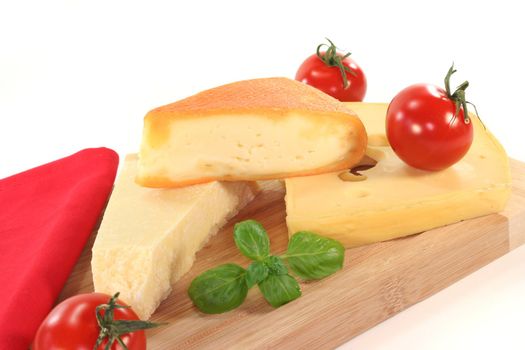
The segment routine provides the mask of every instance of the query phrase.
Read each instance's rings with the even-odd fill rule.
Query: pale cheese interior
[[[134,310],[143,319],[148,319],[162,300],[167,297],[171,290],[171,285],[191,268],[196,253],[212,235],[254,197],[254,187],[248,183],[241,182],[229,183],[214,182],[177,189],[153,189],[141,187],[135,183],[137,161],[136,156],[128,156],[108,204],[93,248],[92,269],[95,291],[113,294],[117,291],[121,293],[121,299],[130,304]]]
[[[356,146],[356,139],[348,121],[342,116],[335,117],[323,116],[306,116],[294,113],[276,117],[268,117],[257,115],[215,115],[211,117],[197,117],[172,119],[167,125],[167,135],[162,135],[165,139],[160,143],[155,139],[159,136],[152,132],[151,121],[146,120],[143,141],[140,154],[139,178],[161,176],[177,182],[208,177],[257,178],[278,174],[300,172],[320,168],[343,160]]]
[[[386,104],[349,103],[349,107],[359,115],[369,135],[369,147],[367,153],[378,161],[375,167],[362,173],[368,178],[358,182],[345,182],[338,177],[340,172],[286,180],[286,196],[287,222],[290,234],[302,230],[310,230],[340,240],[348,247],[380,241],[420,232],[466,219],[501,211],[510,195],[510,175],[508,159],[501,145],[481,124],[477,118],[472,118],[474,127],[474,141],[468,153],[461,161],[450,168],[439,172],[427,172],[411,168],[400,160],[388,145],[385,133]]]

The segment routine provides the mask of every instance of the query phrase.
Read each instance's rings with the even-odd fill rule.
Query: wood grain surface
[[[169,322],[167,326],[148,331],[148,349],[331,349],[345,342],[395,314],[443,289],[517,247],[525,242],[525,164],[511,160],[513,183],[512,196],[504,212],[466,221],[403,238],[347,250],[344,269],[324,280],[301,284],[304,296],[276,310],[266,303],[257,288],[252,288],[244,304],[236,310],[221,315],[205,315],[193,307],[186,291],[191,280],[198,274],[221,263],[234,262],[247,266],[248,260],[240,256],[232,238],[232,227],[235,222],[250,218],[258,220],[268,229],[273,253],[283,252],[288,242],[285,221],[284,188],[280,182],[266,182],[260,195],[213,238],[205,248],[199,252],[193,269],[173,287],[173,291],[152,317],[152,321]],[[90,268],[91,248],[96,233],[91,238],[60,296],[60,300],[72,295],[93,290]]]

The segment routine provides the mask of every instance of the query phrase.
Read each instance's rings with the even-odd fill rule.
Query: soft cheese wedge
[[[196,252],[206,243],[209,238],[244,206],[253,199],[257,191],[256,184],[243,182],[231,183],[214,182],[177,189],[154,189],[141,187],[135,183],[137,160],[136,156],[127,156],[106,210],[92,252],[92,272],[95,291],[112,295],[119,290],[121,299],[130,304],[136,313],[143,319],[148,319],[162,300],[167,297],[171,290],[171,285],[191,268]]]
[[[216,180],[232,181],[274,179],[323,173],[347,168],[359,161],[365,152],[367,139],[364,126],[354,112],[342,103],[316,89],[299,82],[284,78],[265,78],[238,82],[214,88],[174,103],[150,111],[145,118],[137,181],[141,185],[151,187],[176,187]]]
[[[507,155],[496,139],[482,126],[477,118],[473,117],[474,141],[469,151],[461,161],[450,168],[439,172],[425,172],[410,167],[401,161],[389,146],[385,133],[385,117],[388,104],[349,103],[349,107],[357,112],[364,123],[369,135],[369,147],[366,153],[379,163],[374,167],[361,173],[367,177],[362,181],[343,181],[340,177],[340,172],[286,180],[286,199],[287,223],[290,234],[303,230],[310,230],[339,240],[347,247],[351,247],[386,240],[416,233],[463,220],[501,211],[504,207],[510,195],[510,173]]]

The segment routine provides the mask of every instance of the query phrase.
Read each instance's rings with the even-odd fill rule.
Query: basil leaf
[[[234,227],[234,236],[235,244],[242,253],[242,254],[251,259],[261,261],[269,255],[270,249],[269,239],[265,229],[260,223],[254,220],[248,220],[237,223]]]
[[[269,256],[264,260],[264,264],[266,265],[269,270],[269,273],[275,275],[283,275],[288,274],[288,270],[286,266],[281,258],[277,256]]]
[[[301,231],[294,234],[289,241],[288,250],[282,257],[287,259],[288,264],[295,274],[296,274],[304,280],[320,279],[332,274],[341,269],[343,265],[345,248],[338,241],[309,232],[305,231]]]
[[[270,274],[266,279],[259,283],[259,288],[268,303],[274,307],[278,307],[300,297],[301,293],[300,287],[297,281],[291,276],[286,274],[284,275],[274,275]]]
[[[246,297],[248,290],[245,278],[246,271],[240,266],[235,264],[225,264],[206,271],[195,278],[192,282],[188,290],[188,295],[196,306],[204,313],[213,314],[222,313],[234,309],[242,304]]]
[[[264,280],[268,276],[269,270],[267,266],[263,263],[259,261],[253,261],[249,266],[246,272],[246,282],[249,289],[256,284],[257,284]]]

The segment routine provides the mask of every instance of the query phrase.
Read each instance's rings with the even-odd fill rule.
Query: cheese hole
[[[359,163],[347,171],[343,172],[338,175],[341,180],[349,182],[365,181],[367,178],[367,176],[361,173],[371,169],[377,165],[377,161],[369,156],[365,154]]]
[[[337,176],[343,181],[348,182],[355,182],[364,181],[368,178],[364,175],[352,173],[348,171],[346,171],[341,173]]]
[[[361,191],[357,193],[357,197],[359,198],[363,198],[368,196],[369,194],[369,193],[365,191]]]
[[[358,164],[357,164],[353,167],[350,170],[350,172],[355,174],[361,172],[368,170],[376,166],[377,165],[377,161],[368,155],[365,154]]]

